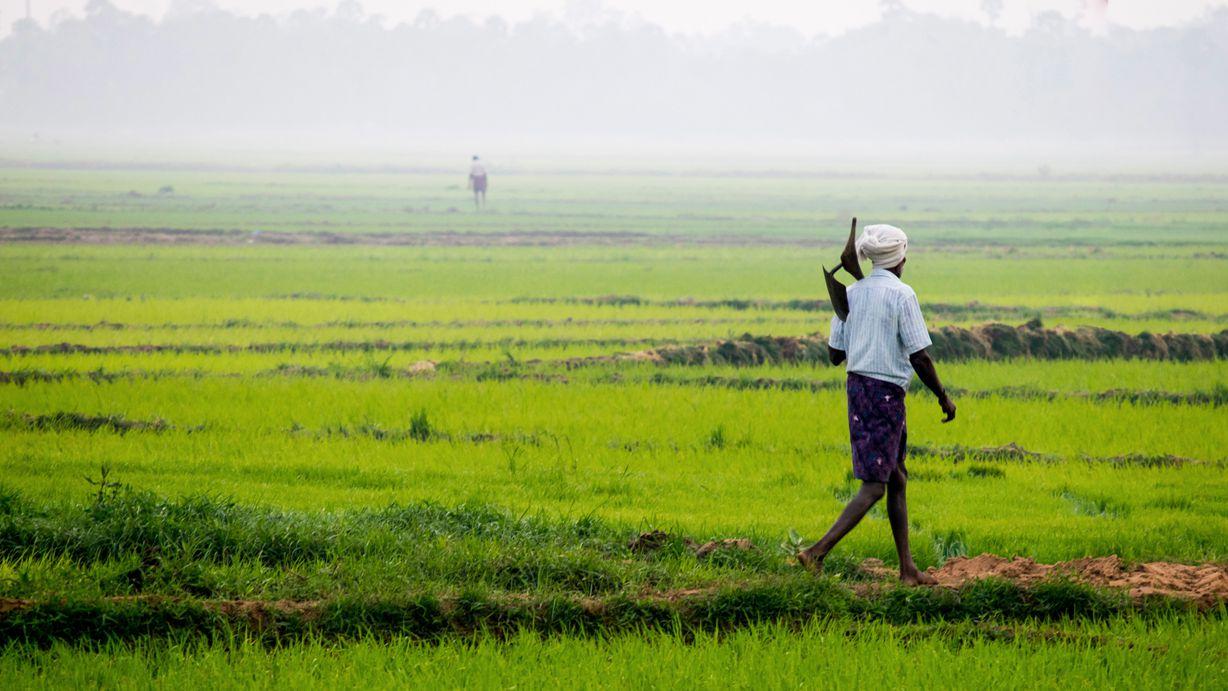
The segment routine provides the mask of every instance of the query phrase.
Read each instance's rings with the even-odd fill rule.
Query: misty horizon
[[[294,12],[282,17],[243,16],[206,6],[155,20],[94,0],[85,15],[46,27],[22,21],[0,43],[0,135],[21,140],[218,142],[262,139],[288,146],[471,143],[475,146],[570,142],[668,142],[680,146],[753,147],[756,142],[849,150],[941,151],[945,148],[1098,151],[1151,148],[1195,154],[1228,146],[1228,9],[1219,9],[1181,27],[1132,30],[1112,26],[1098,33],[1058,13],[1044,13],[1023,33],[888,5],[882,19],[839,35],[807,38],[754,22],[718,37],[673,34],[654,24],[605,21],[579,27],[544,15],[522,23],[421,14],[416,22],[387,26],[351,3],[330,12]]]

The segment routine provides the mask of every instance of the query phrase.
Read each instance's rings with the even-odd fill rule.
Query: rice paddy
[[[1228,664],[1222,565],[1228,560],[1228,366],[1228,182],[1218,178],[1077,175],[1061,178],[972,173],[772,176],[768,172],[691,175],[657,169],[571,171],[540,162],[497,180],[488,210],[475,214],[454,176],[416,172],[6,168],[0,170],[0,660],[7,686],[237,686],[369,684],[769,687],[890,681],[908,686],[1215,686]],[[1031,583],[1003,576],[935,589],[899,587],[888,574],[896,559],[885,512],[876,507],[815,578],[792,564],[796,547],[820,535],[854,491],[841,368],[828,366],[821,339],[831,318],[818,265],[834,262],[849,215],[902,225],[913,239],[905,280],[916,288],[935,338],[939,372],[959,403],[959,419],[944,426],[935,400],[915,381],[909,396],[910,518],[917,564],[938,570],[984,552],[1048,564],[1117,555],[1129,569],[1151,561],[1222,569],[1198,583],[1124,587],[1087,579],[1086,568]],[[814,342],[813,357],[779,357],[779,348]]]

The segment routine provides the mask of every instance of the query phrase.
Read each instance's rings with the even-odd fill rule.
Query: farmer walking
[[[833,366],[847,361],[847,399],[854,474],[863,484],[831,528],[819,541],[798,555],[801,565],[818,573],[826,556],[861,520],[877,501],[886,495],[888,516],[899,558],[901,582],[912,585],[936,583],[930,575],[919,571],[910,552],[906,498],[906,426],[905,397],[913,372],[937,397],[946,423],[954,419],[957,408],[943,388],[927,350],[931,343],[915,291],[901,280],[908,244],[906,233],[891,225],[870,225],[856,241],[857,257],[873,262],[873,272],[847,289],[848,319],[833,317],[828,347]]]
[[[468,187],[473,190],[474,196],[475,210],[485,205],[486,200],[487,180],[487,171],[477,155],[472,156],[472,162],[468,180]]]

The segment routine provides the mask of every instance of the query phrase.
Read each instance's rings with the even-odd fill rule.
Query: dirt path
[[[983,554],[975,557],[957,557],[949,560],[941,567],[927,570],[938,582],[938,587],[957,589],[980,579],[998,578],[1026,587],[1053,578],[1065,577],[1091,586],[1127,590],[1132,599],[1160,596],[1190,601],[1205,608],[1228,602],[1228,565],[1220,564],[1191,565],[1166,562],[1151,562],[1128,566],[1117,556],[1091,557],[1053,564],[1044,564],[1025,557],[1006,558],[990,554]],[[323,605],[322,601],[202,600],[202,604],[230,615],[263,619],[269,609],[315,616]],[[639,593],[639,598],[676,604],[709,598],[722,589],[710,584],[704,587],[663,591],[646,590]],[[861,563],[862,572],[882,583],[895,582],[896,572],[877,559],[867,559]],[[104,601],[116,603],[128,602],[152,604],[180,602],[182,598],[162,595],[138,595],[100,598]],[[38,606],[37,600],[0,597],[0,617],[9,613]],[[499,597],[508,601],[533,602],[535,597],[530,593],[506,593]],[[700,550],[715,545],[726,548],[751,549],[740,544],[744,540],[727,540],[704,545]],[[591,608],[601,608],[602,599],[584,597],[584,603]],[[878,592],[879,588],[868,588],[864,594]],[[451,606],[448,598],[442,598],[446,606]]]
[[[534,592],[499,593],[488,597],[426,592],[387,599],[340,598],[326,601],[201,599],[169,595],[140,595],[70,600],[52,595],[38,599],[0,598],[0,645],[17,640],[29,642],[143,640],[152,636],[233,635],[236,630],[282,641],[372,635],[410,635],[425,640],[481,632],[512,633],[530,629],[546,633],[651,629],[728,630],[765,619],[800,624],[821,615],[858,613],[900,623],[940,619],[982,621],[988,616],[1014,620],[1136,612],[1145,598],[1178,599],[1191,603],[1190,611],[1217,612],[1228,600],[1228,568],[1218,564],[1194,565],[1150,563],[1127,567],[1115,556],[1082,559],[1056,564],[1039,564],[1030,559],[983,555],[972,558],[955,558],[931,572],[948,591],[935,598],[916,591],[896,592],[894,572],[875,560],[866,560],[861,570],[874,580],[835,581],[818,588],[809,587],[807,576],[761,578],[664,591],[647,589],[632,596],[618,593],[586,597]],[[1084,590],[1041,588],[1043,580],[1064,576],[1097,587],[1123,589],[1129,598],[1109,598]],[[1001,600],[966,585],[991,576],[1017,583],[1021,590]],[[717,542],[718,548],[743,549],[736,540]],[[840,589],[847,587],[860,602],[856,607]]]
[[[1129,590],[1130,597],[1137,598],[1158,595],[1194,601],[1203,606],[1209,606],[1228,601],[1228,566],[1216,564],[1192,565],[1163,562],[1154,562],[1127,566],[1118,556],[1092,557],[1053,564],[1038,563],[1031,559],[1019,557],[1010,560],[989,553],[973,557],[957,557],[946,562],[941,568],[928,570],[943,587],[957,588],[971,581],[992,577],[1001,578],[1026,586],[1051,577],[1065,577],[1094,586]]]
[[[53,243],[109,245],[132,244],[175,245],[337,245],[477,247],[630,246],[702,245],[707,246],[764,246],[817,247],[821,244],[815,240],[796,237],[772,237],[748,235],[688,235],[623,231],[525,231],[492,233],[437,231],[404,233],[251,231],[215,229],[190,230],[173,228],[24,228],[0,227],[0,243]]]

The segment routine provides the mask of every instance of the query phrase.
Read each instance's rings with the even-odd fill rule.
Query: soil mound
[[[729,538],[725,539],[708,541],[696,549],[696,556],[701,559],[709,557],[718,552],[723,551],[756,551],[757,548],[747,538]]]
[[[1017,327],[994,322],[967,328],[948,326],[929,332],[933,343],[931,353],[937,358],[946,360],[995,359],[1026,357],[1041,359],[1095,359],[1118,358],[1186,361],[1209,360],[1228,357],[1228,330],[1213,334],[1179,333],[1154,334],[1145,332],[1135,335],[1103,328],[1085,326],[1075,329],[1045,328],[1039,320],[1032,320]]]
[[[779,337],[744,334],[740,338],[701,344],[669,346],[624,356],[624,360],[650,361],[662,364],[690,366],[713,365],[757,366],[763,365],[809,363],[829,364],[825,339],[818,335],[810,337]]]
[[[629,551],[638,554],[650,554],[675,544],[692,553],[699,559],[706,559],[720,552],[742,552],[759,551],[748,538],[730,538],[709,540],[702,545],[688,537],[677,537],[659,530],[642,533],[628,542]]]
[[[1109,359],[1116,358],[1185,361],[1228,359],[1228,329],[1214,334],[1182,333],[1151,334],[1146,332],[1136,335],[1097,327],[1045,328],[1037,319],[1018,326],[999,323],[988,323],[968,328],[945,326],[929,332],[933,343],[929,351],[936,359],[948,361],[1026,358],[1055,360],[1066,359]],[[798,337],[757,336],[747,333],[737,338],[707,343],[669,346],[622,356],[623,360],[637,360],[684,366],[715,365],[751,366],[785,364],[829,364],[826,340],[821,334]]]
[[[1042,564],[1028,558],[1019,557],[1008,559],[987,553],[974,557],[957,557],[946,562],[941,568],[928,570],[943,587],[957,588],[970,581],[991,577],[1004,579],[1023,585],[1028,585],[1053,577],[1066,577],[1092,586],[1128,589],[1131,597],[1139,598],[1155,595],[1191,600],[1208,607],[1228,600],[1228,566],[1212,564],[1198,566],[1164,562],[1153,562],[1128,566],[1117,556],[1086,558],[1053,564]]]

